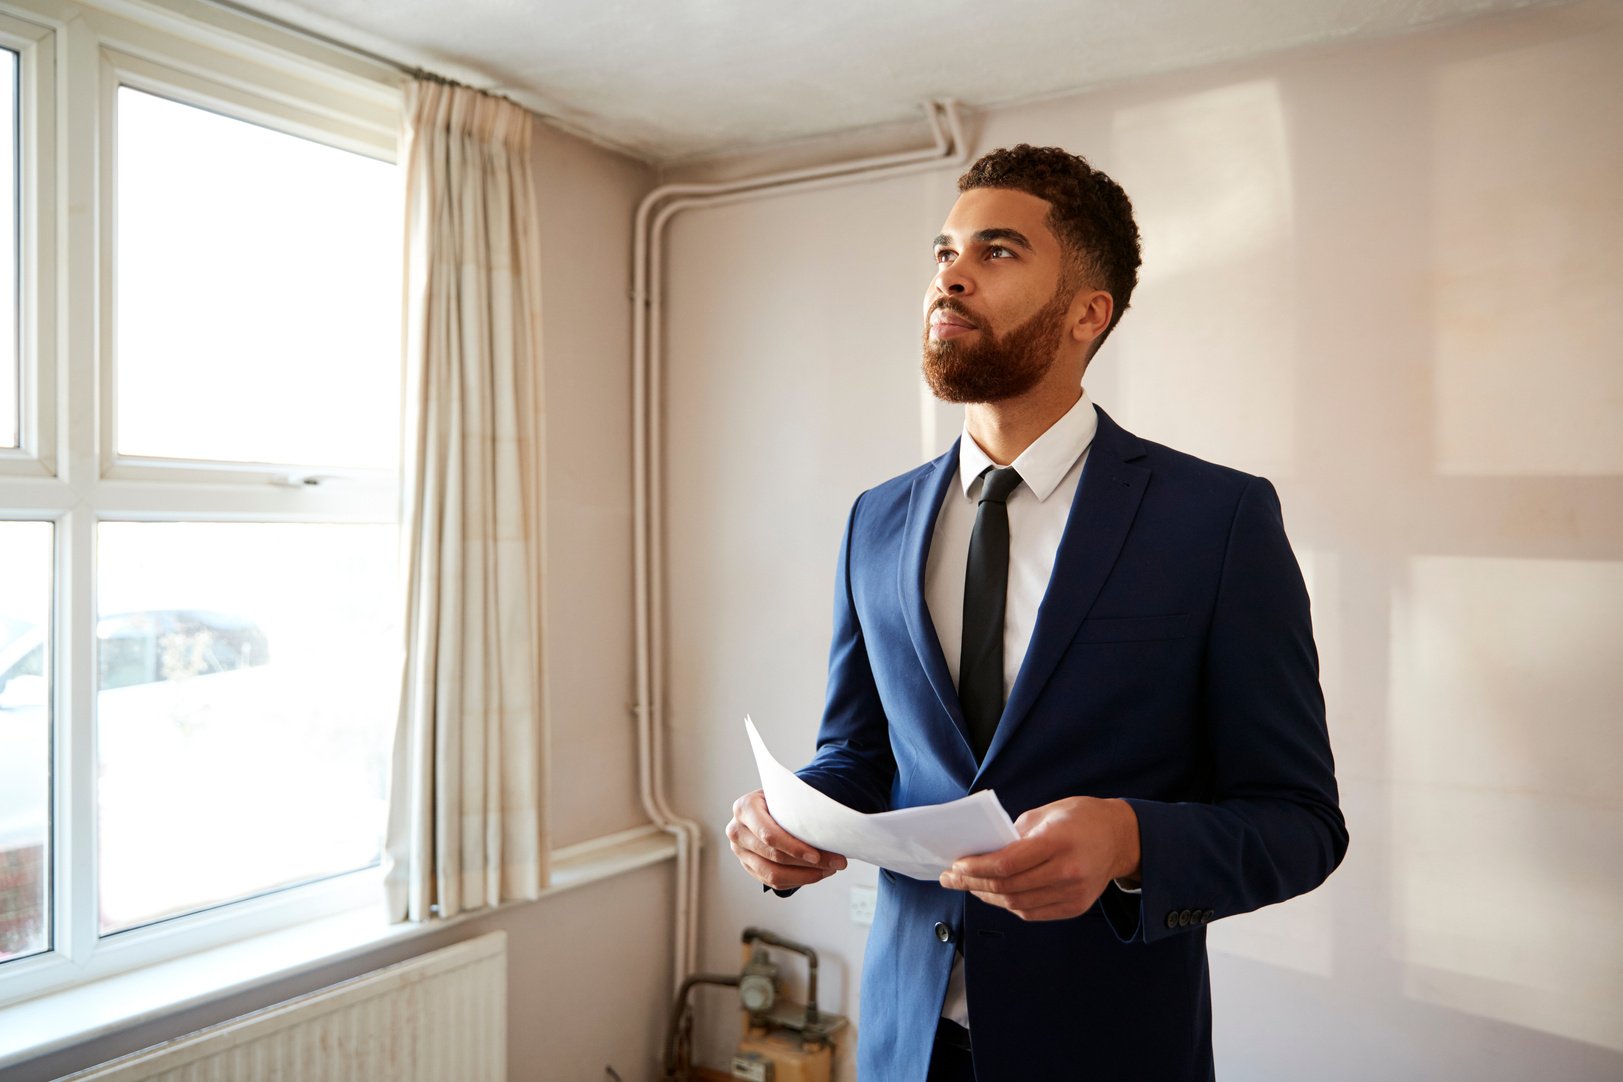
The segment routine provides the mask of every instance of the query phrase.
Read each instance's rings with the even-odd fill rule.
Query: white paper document
[[[791,834],[820,849],[869,863],[921,880],[935,880],[959,857],[994,851],[1020,838],[1011,820],[991,790],[983,790],[948,803],[867,814],[846,807],[803,781],[773,758],[748,715],[744,720],[771,816]]]

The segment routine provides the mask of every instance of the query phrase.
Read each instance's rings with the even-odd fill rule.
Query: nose
[[[961,260],[955,259],[951,261],[939,264],[937,273],[931,285],[935,294],[959,296],[972,292],[973,282],[969,274],[960,268]]]

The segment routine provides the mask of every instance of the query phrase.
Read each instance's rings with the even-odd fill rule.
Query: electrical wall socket
[[[850,918],[855,925],[870,926],[874,923],[877,889],[873,886],[856,885],[851,887],[849,896]]]

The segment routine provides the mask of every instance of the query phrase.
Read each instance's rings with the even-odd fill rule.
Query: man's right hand
[[[759,882],[778,890],[795,888],[819,881],[846,867],[846,859],[840,855],[821,851],[790,835],[769,815],[763,791],[758,789],[739,798],[733,805],[733,815],[726,829],[731,848],[746,871]]]

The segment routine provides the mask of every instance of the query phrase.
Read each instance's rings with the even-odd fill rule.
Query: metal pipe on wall
[[[660,405],[663,395],[662,299],[663,295],[663,232],[672,217],[683,210],[941,168],[966,162],[968,151],[955,101],[924,103],[933,138],[931,148],[858,159],[716,183],[676,183],[655,188],[641,202],[635,215],[633,266],[633,496],[636,701],[639,794],[645,812],[656,825],[675,836],[677,842],[676,901],[673,935],[673,981],[678,987],[697,958],[701,825],[676,814],[665,795],[664,702],[665,666],[663,512],[663,435]]]

